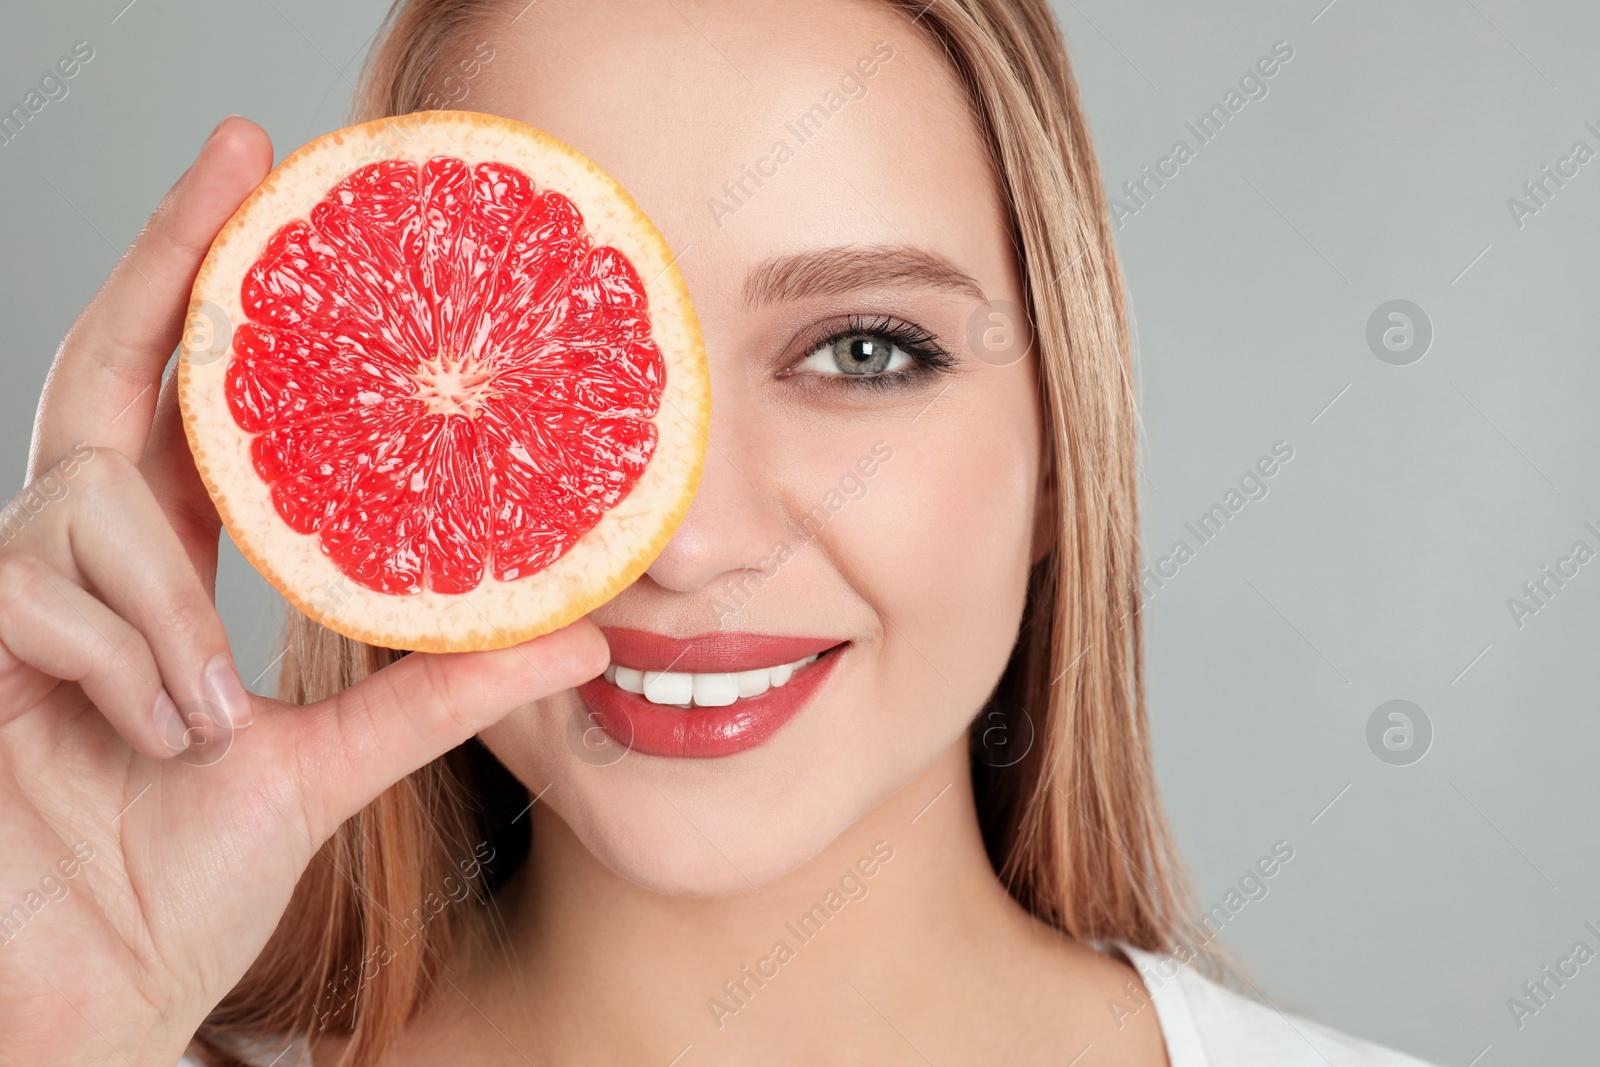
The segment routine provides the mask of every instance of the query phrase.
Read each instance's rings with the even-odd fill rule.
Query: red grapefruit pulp
[[[574,150],[528,125],[467,112],[426,112],[340,130],[301,148],[274,170],[218,236],[197,278],[178,373],[184,420],[198,468],[239,550],[295,605],[337,632],[388,647],[442,651],[504,646],[565,625],[610,597],[642,573],[686,514],[703,462],[710,396],[698,324],[667,244],[619,184]]]

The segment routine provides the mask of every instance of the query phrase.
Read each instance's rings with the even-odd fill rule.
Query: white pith
[[[770,688],[780,687],[788,683],[795,673],[818,659],[820,652],[792,662],[770,667],[727,673],[645,671],[616,664],[610,665],[604,673],[604,680],[625,691],[643,696],[652,703],[686,709],[692,707],[721,707],[764,694]]]
[[[417,371],[412,376],[416,384],[415,398],[423,402],[429,412],[476,417],[489,393],[488,385],[493,369],[470,355],[458,360],[446,353],[421,358]]]
[[[246,556],[298,609],[339,633],[388,648],[449,651],[503,647],[566,625],[613,595],[643,572],[682,519],[699,476],[709,424],[710,397],[698,324],[672,249],[609,175],[571,148],[528,126],[465,112],[426,112],[335,132],[294,154],[253,194],[212,247],[193,287],[190,317],[221,320],[211,331],[187,330],[180,355],[179,382],[186,428],[197,465],[232,538]],[[470,166],[490,160],[516,166],[541,190],[556,190],[576,204],[594,246],[610,246],[629,258],[645,287],[653,339],[661,350],[667,370],[656,426],[656,452],[630,492],[555,562],[534,575],[501,583],[487,569],[478,587],[456,596],[424,590],[403,596],[375,592],[347,578],[322,550],[317,536],[297,534],[280,517],[250,458],[251,435],[240,429],[228,409],[223,379],[234,350],[211,351],[210,333],[249,322],[241,304],[240,280],[276,230],[293,219],[305,217],[326,192],[358,168],[382,158],[420,162],[451,155]],[[479,368],[441,356],[437,366],[419,367],[418,395],[433,411],[475,415]]]

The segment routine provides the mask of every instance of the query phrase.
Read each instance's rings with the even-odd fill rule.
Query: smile
[[[711,758],[735,754],[763,743],[806,707],[828,679],[848,641],[719,632],[692,638],[674,638],[639,630],[605,629],[614,662],[603,674],[577,690],[591,717],[611,738],[640,754],[686,758]]]
[[[605,680],[630,693],[642,695],[652,703],[687,709],[694,707],[722,707],[734,704],[738,700],[761,696],[770,689],[785,686],[796,673],[816,661],[820,652],[794,662],[733,673],[694,673],[670,671],[648,671],[612,664],[604,673]]]

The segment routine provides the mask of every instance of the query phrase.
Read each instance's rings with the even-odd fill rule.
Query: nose
[[[719,395],[714,405],[706,458],[699,487],[687,516],[665,548],[645,573],[662,588],[678,593],[697,593],[719,584],[719,579],[765,567],[786,539],[779,493],[767,485],[765,453],[771,444],[758,433],[739,432],[738,398]]]

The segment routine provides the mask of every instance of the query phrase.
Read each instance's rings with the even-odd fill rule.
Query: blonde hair
[[[1024,759],[1003,769],[974,759],[973,775],[984,839],[998,877],[1013,897],[1038,918],[1079,939],[1115,939],[1152,951],[1179,950],[1188,901],[1153,784],[1142,684],[1135,406],[1124,292],[1099,172],[1061,34],[1045,0],[889,0],[938,43],[966,88],[1009,212],[1032,325],[1044,422],[1053,546],[1033,570],[1022,627],[992,704],[1015,738],[1037,736]],[[402,780],[338,830],[320,850],[261,957],[206,1021],[197,1048],[218,1063],[237,1063],[225,1050],[244,1038],[335,1029],[350,1037],[342,1060],[351,1067],[375,1065],[431,991],[440,961],[490,933],[492,908],[452,906],[434,913],[428,898],[487,843],[494,859],[471,872],[474,891],[485,894],[522,858],[528,843],[506,829],[527,800],[523,788],[474,740]],[[468,35],[502,0],[396,0],[364,69],[353,118],[358,121],[438,106],[435,90],[467,49]],[[379,670],[399,654],[351,641],[296,614],[288,621],[280,697],[297,703],[321,699]]]

